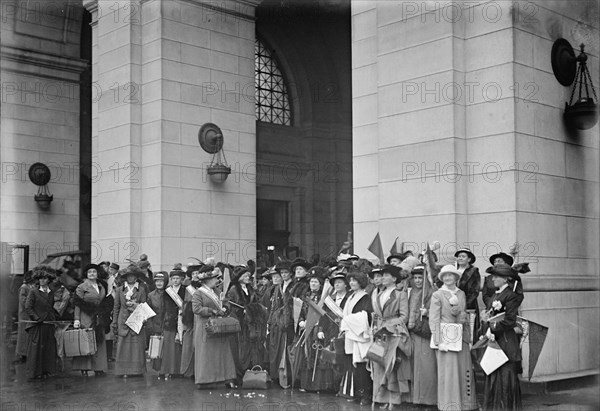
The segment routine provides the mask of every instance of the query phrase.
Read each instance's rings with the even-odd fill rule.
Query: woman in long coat
[[[409,300],[409,318],[408,327],[413,343],[413,359],[412,400],[413,404],[437,405],[437,365],[435,352],[430,346],[431,332],[429,326],[429,312],[434,286],[425,277],[425,266],[417,266],[411,272],[413,285]]]
[[[115,375],[121,375],[126,378],[130,375],[139,375],[146,373],[146,360],[145,356],[146,340],[145,336],[146,332],[146,326],[142,327],[138,335],[126,324],[128,318],[138,305],[147,301],[146,287],[141,285],[140,278],[144,275],[139,268],[132,264],[125,271],[123,276],[126,280],[124,284],[117,288],[114,304],[113,317],[113,331],[118,338],[117,349],[117,354],[115,366]]]
[[[402,274],[399,267],[391,265],[385,265],[381,268],[383,289],[378,293],[372,293],[371,298],[373,310],[374,335],[384,337],[386,341],[387,350],[384,356],[385,366],[376,362],[371,362],[373,385],[373,402],[387,404],[390,410],[395,404],[400,404],[404,402],[410,402],[410,388],[409,383],[412,377],[411,359],[412,353],[412,343],[406,325],[409,316],[408,303],[408,297],[406,291],[397,289],[396,284],[402,280],[408,278],[408,273]]]
[[[220,281],[218,272],[211,265],[204,266],[200,275],[201,286],[194,294],[192,298],[192,308],[195,315],[194,339],[195,353],[195,382],[198,388],[216,387],[221,383],[231,387],[235,387],[236,369],[228,336],[208,336],[205,329],[208,319],[225,315],[222,304],[214,289]]]
[[[163,325],[165,306],[165,282],[166,276],[164,271],[157,271],[153,276],[155,287],[153,291],[149,292],[147,299],[147,302],[150,307],[156,314],[147,321],[146,328],[147,339],[149,342],[150,336],[163,336]],[[159,380],[166,376],[161,372],[162,358],[152,358],[152,370],[159,372],[158,380]]]
[[[352,271],[346,275],[352,292],[347,299],[343,311],[343,315],[340,330],[344,332],[346,356],[345,360],[342,380],[340,384],[340,395],[365,405],[371,404],[373,387],[370,375],[366,368],[367,360],[359,354],[364,351],[371,341],[368,335],[370,331],[370,319],[373,311],[371,300],[365,289],[369,283],[368,276],[362,272]],[[352,331],[361,328],[358,333]],[[347,326],[351,320],[353,325]]]
[[[192,377],[194,374],[195,366],[194,353],[195,349],[194,336],[195,323],[194,319],[195,317],[192,308],[192,296],[201,285],[199,278],[201,269],[211,269],[207,266],[195,265],[191,265],[187,267],[186,276],[189,276],[188,284],[185,288],[185,294],[182,312],[183,333],[182,336],[182,351],[180,369],[181,373],[186,377]]]
[[[327,270],[322,267],[312,267],[309,271],[308,276],[310,289],[305,296],[303,305],[299,320],[300,327],[306,329],[306,338],[302,354],[304,363],[300,369],[300,383],[301,391],[334,391],[336,388],[334,371],[332,367],[317,357],[315,370],[315,358],[320,355],[317,349],[319,346],[324,347],[330,342],[325,339],[324,329],[320,327],[318,322],[314,323],[312,329],[307,329],[307,320],[311,320],[310,315],[311,310],[308,301],[317,304],[321,299],[323,288],[323,284],[327,275]],[[337,335],[337,331],[334,335],[329,334],[331,338]]]
[[[29,320],[29,316],[27,313],[25,308],[27,299],[29,293],[34,287],[33,272],[30,270],[24,274],[23,283],[20,287],[18,293],[18,330],[16,348],[16,355],[21,362],[25,361],[27,355],[28,343],[28,333],[26,332],[27,324],[24,322]]]
[[[104,324],[99,319],[99,308],[106,296],[106,290],[102,284],[98,281],[98,275],[100,270],[99,266],[92,264],[88,264],[82,271],[85,279],[83,283],[79,285],[75,291],[74,303],[75,307],[74,314],[74,327],[87,329],[92,328],[95,332],[97,351],[93,355],[73,357],[73,370],[80,370],[82,375],[87,376],[89,370],[93,370],[96,375],[103,375],[107,369],[107,359]]]
[[[438,369],[438,410],[477,410],[476,391],[476,384],[469,347],[470,335],[469,325],[466,310],[466,297],[464,292],[458,288],[456,284],[461,275],[454,265],[446,265],[441,270],[438,277],[443,283],[442,287],[433,293],[431,301],[429,323],[434,342],[439,345],[436,354]],[[460,352],[448,351],[448,343],[443,341],[441,323],[449,323],[462,324],[462,347]]]
[[[511,287],[508,283],[509,279],[517,277],[517,273],[507,264],[498,264],[491,268],[492,281],[498,290],[490,303],[490,315],[495,316],[504,312],[504,317],[499,321],[490,322],[486,334],[490,340],[496,341],[508,358],[506,363],[486,377],[483,409],[491,411],[502,410],[521,410],[521,391],[518,376],[521,366],[520,338],[515,331],[517,320],[518,309],[522,299],[517,293],[513,292]]]
[[[165,375],[165,380],[172,376],[181,374],[182,342],[182,334],[183,330],[182,319],[182,312],[183,304],[186,294],[185,287],[181,284],[186,274],[181,270],[172,270],[169,275],[172,284],[165,290],[165,299],[163,325],[163,353],[160,373]]]
[[[233,271],[231,278],[231,284],[226,296],[232,316],[240,322],[241,332],[230,336],[230,341],[237,373],[237,383],[241,384],[245,371],[256,365],[262,366],[265,356],[266,321],[268,316],[265,309],[258,304],[258,298],[254,289],[250,284],[252,280],[247,266],[238,266]]]
[[[478,298],[481,288],[481,276],[478,268],[473,265],[476,260],[476,256],[467,248],[463,248],[458,250],[455,254],[458,272],[462,275],[457,283],[458,288],[464,292],[466,297],[466,310],[474,310],[470,312],[475,314],[473,333],[477,337],[480,329],[480,316],[478,302]],[[473,338],[475,342],[478,338]]]
[[[51,280],[54,279],[54,270],[47,266],[35,267],[33,273],[33,279],[39,281],[39,286],[34,287],[29,293],[25,305],[25,309],[29,317],[28,321],[35,321],[35,323],[27,323],[27,331],[29,336],[29,340],[26,363],[26,374],[29,379],[40,378],[45,378],[56,371],[56,361],[57,355],[54,324],[49,324],[46,322],[56,321],[55,311],[53,307],[54,301],[54,297],[53,292],[48,285]]]

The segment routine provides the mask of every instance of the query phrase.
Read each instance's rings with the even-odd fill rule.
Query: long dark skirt
[[[27,330],[29,337],[29,343],[27,352],[26,373],[28,378],[40,377],[44,374],[52,374],[56,372],[56,366],[57,352],[55,336],[55,326],[51,324],[40,324],[32,327]]]
[[[287,386],[291,385],[291,365],[287,356],[287,345],[293,341],[293,328],[290,327],[285,329],[277,325],[272,325],[268,337],[269,365],[269,372],[270,376],[273,380],[278,381],[281,386]],[[289,374],[286,379],[286,381],[280,381],[280,365],[282,361],[282,356],[286,356],[285,360],[287,365],[287,369]]]
[[[175,341],[176,335],[176,331],[163,331],[163,339],[162,360],[160,370],[160,374],[181,374],[182,344]]]
[[[483,409],[486,411],[509,410],[520,410],[522,406],[521,401],[521,394],[520,385],[518,377],[518,373],[520,366],[520,362],[507,362],[493,373],[486,377]]]
[[[145,348],[146,344],[145,330],[143,328],[138,335],[131,333],[124,337],[119,336],[118,339],[117,353],[115,365],[115,375],[134,375],[145,374],[146,368]]]
[[[339,394],[341,397],[358,399],[363,398],[371,399],[373,385],[370,374],[366,369],[366,363],[357,363],[355,368],[352,362],[352,354],[346,354],[343,377],[341,381]]]
[[[335,391],[339,385],[339,380],[335,380],[334,370],[332,366],[322,360],[320,352],[311,347],[315,340],[314,338],[310,338],[306,341],[307,347],[303,351],[304,353],[308,352],[308,358],[304,355],[304,362],[300,371],[300,387],[307,391]],[[316,363],[316,371],[315,368],[315,356],[318,355]]]
[[[182,340],[182,349],[180,369],[180,373],[186,377],[190,377],[194,375],[195,371],[194,338],[194,329],[184,330]]]

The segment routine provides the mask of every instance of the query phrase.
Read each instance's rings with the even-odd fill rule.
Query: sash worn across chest
[[[212,300],[219,309],[222,309],[222,305],[220,300],[216,297],[216,294],[212,293],[212,294],[202,287],[201,287],[196,290],[201,292]]]

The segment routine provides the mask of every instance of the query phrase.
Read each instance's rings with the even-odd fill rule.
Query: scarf
[[[125,283],[124,285],[127,290],[125,296],[126,300],[131,300],[131,298],[133,294],[136,289],[139,289],[139,284],[137,281],[130,287],[128,283]]]
[[[343,315],[346,316],[353,313],[352,312],[352,311],[355,306],[362,297],[367,294],[364,290],[360,289],[362,290],[355,291],[347,300],[343,310]]]

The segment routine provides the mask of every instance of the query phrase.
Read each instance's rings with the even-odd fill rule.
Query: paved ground
[[[157,380],[157,376],[153,371],[144,377],[136,377],[125,380],[114,376],[110,371],[105,377],[81,377],[77,372],[67,372],[40,382],[27,382],[22,365],[9,365],[9,370],[4,372],[3,384],[0,388],[0,411],[73,411],[78,410],[99,411],[184,410],[220,411],[294,410],[321,411],[354,410],[368,410],[372,407],[362,407],[337,397],[333,394],[312,394],[274,388],[265,391],[251,390],[197,390],[190,379]],[[523,399],[524,411],[555,411],[583,410],[596,411],[600,410],[600,394],[596,386],[587,381],[584,386],[568,384],[568,389],[549,393],[540,392],[539,385],[536,393],[533,388],[525,385]],[[560,384],[552,384],[556,387],[560,388]],[[411,410],[423,408],[403,408]]]

